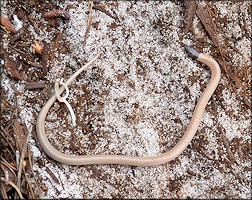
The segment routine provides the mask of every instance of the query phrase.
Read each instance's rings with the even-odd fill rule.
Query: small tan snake
[[[172,160],[180,155],[189,144],[196,133],[203,115],[206,106],[208,102],[215,90],[220,80],[221,72],[218,63],[212,58],[208,56],[198,52],[191,47],[185,47],[188,54],[195,59],[205,64],[210,67],[211,71],[211,78],[209,83],[199,100],[194,111],[192,118],[188,127],[182,138],[180,140],[172,149],[165,153],[155,156],[144,157],[140,157],[120,155],[82,155],[84,156],[69,155],[62,153],[56,150],[50,143],[46,135],[45,130],[45,119],[48,112],[50,108],[57,99],[55,94],[47,101],[41,110],[38,117],[36,127],[37,134],[39,142],[46,154],[55,160],[65,164],[72,165],[80,165],[103,164],[116,164],[136,166],[154,166],[166,163]],[[90,61],[84,66],[77,71],[64,83],[68,86],[82,71],[93,63],[99,56],[97,56]],[[62,94],[65,88],[62,86],[59,90],[59,94]]]

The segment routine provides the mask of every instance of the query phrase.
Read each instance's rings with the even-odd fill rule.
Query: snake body
[[[208,102],[215,90],[220,80],[221,75],[220,68],[217,62],[212,58],[204,54],[198,52],[191,47],[185,47],[187,52],[192,58],[196,59],[201,62],[208,66],[211,70],[211,78],[209,83],[200,98],[195,108],[192,118],[188,127],[182,138],[180,140],[173,148],[165,153],[160,154],[155,156],[143,157],[119,155],[83,155],[85,156],[69,155],[65,154],[58,151],[51,145],[46,135],[45,130],[45,119],[48,112],[50,108],[56,100],[57,98],[55,94],[47,101],[41,110],[38,117],[36,126],[36,130],[39,142],[44,151],[48,156],[57,161],[65,164],[72,165],[80,165],[103,164],[115,164],[137,166],[154,166],[166,163],[174,159],[180,155],[185,149],[191,141],[195,134],[198,128],[203,115],[205,109]],[[99,56],[97,56],[89,62],[84,66],[77,71],[64,83],[68,86],[83,70],[94,62]],[[62,94],[65,88],[62,86],[59,90],[59,94]]]

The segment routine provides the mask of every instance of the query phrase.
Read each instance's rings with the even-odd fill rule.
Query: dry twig
[[[85,46],[88,35],[90,31],[92,18],[92,11],[93,5],[93,1],[91,1],[89,12],[88,23],[85,35],[84,39],[83,48]]]

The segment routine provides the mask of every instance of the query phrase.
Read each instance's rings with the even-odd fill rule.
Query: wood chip
[[[236,88],[238,89],[242,87],[242,83],[241,79],[237,76],[237,73],[234,74],[235,84]]]
[[[54,51],[59,50],[59,49],[61,45],[61,41],[63,38],[62,34],[60,31],[59,34],[57,36],[55,41],[53,42],[52,47],[52,51]]]
[[[194,15],[197,8],[197,1],[185,1],[185,11],[184,18],[185,27],[184,29],[186,35],[188,33],[193,21]]]
[[[218,44],[218,40],[217,33],[214,31],[217,30],[216,26],[213,22],[212,19],[207,10],[202,7],[203,6],[198,5],[196,12],[197,15],[204,26],[206,31],[209,35],[214,44],[216,45]],[[192,3],[192,1],[189,2]]]
[[[30,90],[35,89],[40,89],[45,87],[45,82],[27,82],[29,83],[25,83],[25,89],[32,89]]]

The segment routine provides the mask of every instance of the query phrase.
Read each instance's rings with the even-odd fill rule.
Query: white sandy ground
[[[63,36],[70,44],[71,54],[57,54],[61,61],[50,62],[51,68],[46,78],[52,83],[61,76],[66,66],[72,66],[74,70],[68,70],[65,79],[79,67],[75,61],[74,56],[81,64],[100,53],[102,57],[92,65],[104,71],[101,81],[91,81],[91,76],[97,71],[88,69],[70,86],[70,95],[68,99],[71,104],[77,103],[76,97],[85,94],[80,85],[86,84],[91,91],[100,91],[109,90],[108,95],[101,98],[94,94],[92,98],[104,104],[102,112],[96,112],[96,104],[87,109],[84,101],[79,108],[74,109],[83,122],[88,119],[81,114],[84,108],[97,113],[101,113],[92,123],[94,131],[99,129],[106,133],[106,137],[101,137],[93,150],[88,149],[90,143],[88,135],[84,135],[80,124],[75,130],[76,138],[82,143],[78,153],[93,154],[97,153],[108,154],[117,154],[145,156],[156,155],[172,147],[190,122],[195,103],[202,93],[202,85],[207,84],[210,77],[210,71],[200,68],[200,64],[187,56],[184,50],[180,45],[182,32],[183,9],[180,5],[167,1],[159,3],[152,1],[147,3],[140,1],[135,3],[120,1],[115,11],[120,19],[120,23],[103,13],[93,10],[93,23],[99,22],[98,30],[92,27],[89,34],[85,48],[82,47],[87,25],[87,19],[89,8],[87,2],[67,1],[64,5],[58,4],[63,9],[70,5],[69,13],[71,17],[70,21],[59,26]],[[238,181],[227,167],[221,164],[224,170],[220,171],[212,162],[193,150],[189,148],[173,162],[161,166],[151,167],[134,167],[115,165],[102,165],[83,167],[75,167],[47,161],[45,168],[38,164],[37,159],[42,157],[32,137],[29,143],[35,160],[34,169],[42,179],[48,189],[47,193],[43,193],[45,198],[111,198],[115,195],[124,198],[222,198],[228,195],[238,194],[240,198],[251,198],[251,181],[250,171],[243,171],[244,167],[250,167],[250,161],[240,159],[238,154],[233,154],[239,165],[233,165],[233,172],[247,180],[247,184]],[[252,113],[239,113],[239,103],[227,87],[222,94],[222,105],[227,105],[224,110],[217,102],[218,122],[224,129],[228,142],[235,138],[241,138],[242,142],[250,141],[250,120],[245,118]],[[67,153],[72,153],[68,148],[71,135],[71,131],[63,131],[66,127],[66,121],[58,117],[56,111],[60,108],[57,102],[48,114],[48,119],[56,119],[46,122],[47,132],[51,142]],[[210,111],[206,110],[199,128],[199,132],[193,139],[199,138],[203,131],[208,142],[206,154],[211,158],[220,159],[227,159],[227,153],[222,145],[223,155],[219,156],[216,133],[216,119]],[[14,84],[22,94],[18,96],[18,104],[22,111],[20,118],[28,127],[35,123],[33,112],[38,114],[40,110],[39,99],[37,104],[27,103],[27,99],[33,98],[40,92],[24,90],[24,81]],[[215,3],[217,9],[225,16],[236,19],[236,11],[238,6],[247,18],[247,23],[250,24],[247,8],[251,2],[243,2],[237,3],[232,7],[228,7],[229,3],[220,1]],[[238,48],[250,63],[251,50],[248,39],[244,38],[239,41]],[[169,26],[165,39],[153,24],[158,18],[162,18]],[[2,73],[2,84],[9,96],[9,101],[13,99],[14,92],[10,86],[10,79]],[[39,37],[31,27],[34,37],[37,41],[43,39],[52,44],[53,32],[45,32]],[[230,36],[239,37],[240,33],[235,22],[228,29]],[[182,181],[176,192],[170,191],[168,185],[182,177]],[[131,116],[135,112],[140,119],[131,124],[126,121],[127,116]],[[47,166],[60,181],[60,184],[55,183],[45,169]],[[137,75],[137,60],[141,61],[142,68],[146,71],[144,75]],[[187,174],[188,168],[197,175],[183,179]],[[211,192],[211,189],[225,187],[224,192]],[[121,25],[112,30],[108,27],[114,22]],[[240,119],[232,118],[226,113],[230,110]],[[121,82],[117,79],[118,74],[125,74],[125,79]],[[98,169],[101,173],[101,178],[92,176]],[[227,81],[223,74],[220,84],[227,85]],[[188,45],[194,45],[189,38],[182,41]],[[195,76],[199,77],[196,82],[192,83],[189,78]],[[47,23],[40,15],[33,13],[35,17]],[[237,56],[238,64],[242,66],[243,60]],[[67,120],[71,122],[70,113],[65,113]],[[64,145],[60,145],[59,138],[65,139]],[[113,85],[104,83],[108,79],[113,81]],[[1,13],[6,14],[9,10],[5,8]],[[194,18],[195,31],[198,19]],[[130,87],[129,83],[134,82],[135,88]],[[205,48],[201,52],[208,53],[209,49]],[[148,58],[149,52],[155,63]],[[111,10],[113,6],[105,8]],[[165,40],[166,45],[160,41]],[[103,121],[96,120],[100,117]],[[137,103],[139,107],[133,107]],[[117,39],[112,43],[113,38]]]

